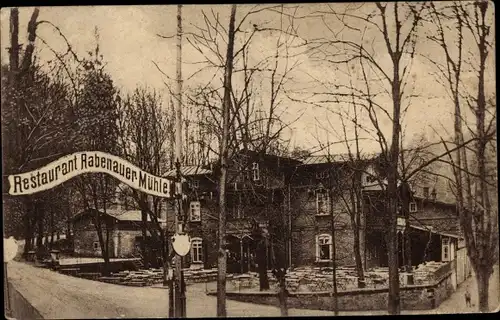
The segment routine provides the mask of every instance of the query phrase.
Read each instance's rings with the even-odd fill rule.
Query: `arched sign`
[[[84,151],[71,154],[52,162],[41,168],[26,173],[11,175],[8,178],[10,186],[9,195],[25,195],[32,194],[53,188],[70,179],[84,173],[106,173],[135,189],[154,196],[163,197],[170,197],[171,181],[163,177],[157,177],[142,170],[129,162],[118,157],[104,152],[96,151]]]

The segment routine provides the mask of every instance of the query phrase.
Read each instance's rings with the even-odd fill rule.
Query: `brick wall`
[[[122,258],[136,256],[138,255],[138,251],[136,247],[136,237],[143,236],[139,226],[128,223],[122,223],[116,226],[117,228],[109,232],[109,239],[108,246],[110,257],[115,258]],[[94,225],[90,224],[90,218],[83,218],[74,223],[74,253],[80,256],[102,257],[102,253],[97,232]],[[115,242],[117,242],[118,249],[115,253]],[[103,230],[103,236],[105,241],[106,234]],[[97,247],[93,246],[97,242]]]
[[[96,230],[80,230],[74,229],[74,251],[76,255],[82,256],[97,257],[101,257],[102,255],[100,244],[97,244],[97,248],[94,247],[94,243],[99,243],[98,234]],[[110,232],[109,245],[108,247],[110,255],[113,256],[113,250],[114,246],[113,237],[113,232]]]
[[[417,200],[417,212],[410,215],[410,223],[420,226],[423,224],[433,226],[437,230],[444,232],[446,231],[453,232],[459,232],[460,229],[459,224],[459,220],[454,207],[453,206],[445,205],[426,200]]]
[[[316,215],[316,195],[310,195],[307,190],[299,191],[295,190],[292,199],[292,264],[295,266],[311,265],[316,263],[316,236],[323,234],[331,235],[331,215],[321,216]],[[334,203],[333,211],[335,218],[335,226],[336,230],[335,237],[337,265],[355,265],[353,251],[354,235],[351,226],[350,217],[344,208],[342,200],[335,198]],[[361,256],[364,257],[364,233],[360,231]]]

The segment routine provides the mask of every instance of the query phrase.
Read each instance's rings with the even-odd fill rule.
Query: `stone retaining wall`
[[[436,308],[443,301],[448,298],[453,291],[451,280],[451,273],[449,273],[438,282],[430,285],[414,285],[401,288],[401,308],[407,310],[424,310]],[[365,288],[363,289],[355,289],[338,292],[338,301],[339,311],[380,310],[386,310],[387,306],[388,288]],[[331,292],[291,292],[288,297],[288,307],[293,308],[324,310],[333,311],[333,298]],[[277,293],[269,291],[265,292],[243,292],[227,291],[227,298],[233,300],[262,304],[279,306]],[[208,295],[215,295],[215,292],[209,292]]]
[[[10,314],[4,314],[7,316],[11,317],[15,319],[43,319],[39,311],[29,303],[25,297],[20,293],[12,283],[8,282],[8,306],[4,306],[6,309],[9,308]]]

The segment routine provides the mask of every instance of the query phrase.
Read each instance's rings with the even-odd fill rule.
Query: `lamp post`
[[[177,208],[175,216],[175,235],[183,234],[183,225],[182,187],[181,167],[182,153],[182,66],[182,5],[177,5],[177,52],[176,71],[177,83],[176,98],[177,102],[175,114],[175,123],[176,127],[175,134],[176,177],[176,188],[175,201]],[[175,317],[186,317],[185,298],[185,286],[183,285],[182,258],[176,251],[174,262],[174,288],[173,293],[174,313]]]

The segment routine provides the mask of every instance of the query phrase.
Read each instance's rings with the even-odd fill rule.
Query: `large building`
[[[345,155],[307,157],[301,160],[249,151],[240,151],[232,160],[228,167],[226,240],[228,255],[228,271],[232,273],[254,271],[260,265],[269,269],[278,264],[288,267],[331,264],[334,249],[337,265],[355,266],[354,248],[359,247],[360,257],[364,268],[388,266],[385,240],[386,228],[383,186],[385,182],[375,154],[362,161],[352,161]],[[426,261],[448,261],[462,256],[466,261],[454,204],[439,201],[439,195],[445,191],[423,184],[412,189],[399,186],[400,204],[400,215],[398,219],[399,262],[401,267],[409,264],[414,266]],[[215,268],[217,263],[218,215],[218,167],[183,166],[181,170],[184,198],[182,202],[187,231],[192,241],[192,249],[185,262],[194,268]],[[115,244],[116,234],[134,232],[134,248],[138,248],[141,235],[139,225],[141,212],[136,210],[134,223],[120,220],[118,214],[112,214],[112,220],[117,222],[113,235],[111,252],[120,252],[121,245]],[[161,212],[160,221],[165,221],[169,232],[174,231],[175,200],[169,199]],[[75,232],[75,249],[87,254],[98,254],[86,242],[84,251],[77,243],[80,236]],[[172,169],[163,176],[175,180],[176,171]],[[127,229],[126,225],[135,225],[134,230]],[[80,223],[85,224],[84,214]],[[95,236],[91,242],[95,246]]]
[[[331,265],[334,241],[337,265],[351,266],[355,264],[354,247],[357,242],[364,268],[387,266],[387,256],[384,236],[386,232],[383,192],[380,186],[385,182],[377,171],[376,156],[355,163],[343,155],[310,157],[300,160],[248,151],[238,153],[229,166],[227,193],[227,233],[228,267],[230,272],[244,272],[255,269],[258,264],[256,251],[259,246],[265,245],[267,254],[266,266],[270,269],[276,262],[276,257],[281,254],[286,266],[321,265]],[[425,261],[446,261],[454,258],[461,242],[455,206],[438,200],[438,194],[445,192],[425,186],[415,190],[407,191],[407,200],[402,202],[398,224],[400,265],[410,264],[415,266]],[[217,225],[218,215],[217,168],[183,167],[187,229],[193,241],[193,248],[187,262],[196,266],[215,267],[217,259]],[[167,208],[167,220],[172,221],[175,211],[172,201]],[[269,234],[266,242],[258,234],[263,230]],[[173,169],[165,175],[172,178],[176,175]],[[335,229],[335,240],[332,239],[332,225]],[[405,254],[405,250],[409,250],[411,254]],[[400,194],[404,192],[400,186]],[[409,240],[405,242],[406,234]]]

